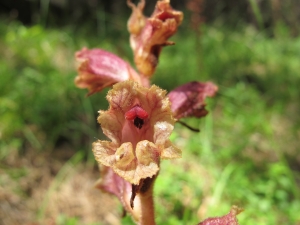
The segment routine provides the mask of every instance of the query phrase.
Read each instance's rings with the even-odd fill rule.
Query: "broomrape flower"
[[[139,83],[132,81],[125,81],[114,85],[112,90],[108,91],[107,99],[110,105],[107,111],[100,110],[98,120],[102,128],[103,132],[111,141],[105,141],[99,140],[93,143],[93,151],[96,159],[99,163],[112,168],[114,172],[132,184],[138,185],[142,179],[150,178],[157,174],[159,170],[159,165],[160,159],[181,158],[181,150],[176,147],[170,142],[169,137],[174,127],[175,120],[173,118],[169,100],[166,96],[166,92],[154,85],[149,88],[143,87]]]
[[[160,53],[163,47],[169,45],[174,45],[174,42],[168,41],[169,38],[176,33],[178,27],[181,23],[183,19],[183,13],[179,11],[174,10],[170,5],[170,0],[166,0],[158,1],[154,11],[150,18],[146,18],[143,14],[143,10],[145,5],[145,0],[141,0],[141,2],[136,6],[129,0],[127,2],[130,8],[131,7],[133,11],[131,16],[128,22],[128,29],[130,33],[130,44],[132,49],[134,53],[134,60],[137,68],[140,73],[147,77],[151,77],[155,71]]]
[[[226,215],[219,217],[215,217],[206,219],[198,224],[199,225],[235,225],[239,225],[238,221],[236,217],[237,215],[243,211],[243,209],[236,206],[232,206],[230,212]]]
[[[205,108],[206,105],[205,102],[206,97],[213,97],[218,90],[217,86],[211,82],[203,82],[193,81],[180,86],[171,91],[168,95],[170,101],[171,101],[172,105],[171,107],[174,117],[179,120],[179,119],[187,117],[196,117],[198,118],[206,116],[208,112]]]
[[[136,71],[126,62],[122,59],[115,55],[111,53],[101,49],[90,49],[84,48],[76,53],[75,57],[78,64],[77,71],[78,69],[78,75],[75,79],[75,84],[80,88],[88,88],[89,90],[88,96],[100,91],[106,87],[112,86],[115,83],[131,79],[131,80],[135,80],[140,82],[140,78]]]

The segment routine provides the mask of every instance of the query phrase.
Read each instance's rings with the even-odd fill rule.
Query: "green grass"
[[[163,161],[161,171],[155,186],[157,219],[157,224],[196,224],[206,217],[224,215],[230,210],[231,205],[238,205],[246,210],[238,216],[241,225],[265,224],[296,224],[300,222],[299,210],[300,206],[299,179],[299,118],[300,77],[299,72],[300,38],[290,38],[283,27],[279,27],[275,38],[270,38],[250,27],[244,27],[239,31],[217,26],[203,27],[202,34],[199,38],[200,48],[196,47],[196,36],[190,32],[180,33],[171,40],[176,41],[176,46],[164,48],[153,83],[169,90],[185,82],[193,80],[213,80],[219,87],[219,94],[214,98],[208,100],[209,115],[200,121],[191,118],[185,121],[191,125],[200,128],[201,133],[194,133],[177,124],[171,139],[183,149],[183,158],[179,160]],[[53,152],[64,147],[78,152],[83,156],[82,162],[94,163],[90,148],[95,138],[104,138],[96,124],[97,110],[106,108],[105,92],[86,98],[86,91],[77,89],[72,81],[76,75],[73,58],[74,52],[85,46],[103,48],[119,54],[130,60],[131,54],[126,40],[100,39],[82,36],[71,31],[47,30],[40,26],[26,27],[16,23],[7,25],[0,23],[0,49],[2,53],[0,60],[0,159],[5,165],[13,151],[21,158],[27,151],[32,150],[38,154],[44,152]],[[28,175],[25,167],[13,169],[1,165],[0,168],[13,180],[17,182]],[[63,214],[57,220],[58,224],[80,224],[80,218],[69,217]],[[56,184],[62,182],[66,162],[48,193],[52,192]],[[129,217],[122,219],[122,224],[133,224]],[[7,189],[4,178],[0,177],[0,184]],[[40,212],[34,212],[39,216],[44,214],[44,204]]]

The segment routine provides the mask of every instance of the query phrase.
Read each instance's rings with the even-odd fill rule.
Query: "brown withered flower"
[[[136,6],[128,0],[128,4],[133,10],[132,14],[128,22],[128,29],[130,33],[130,44],[132,49],[134,53],[134,60],[138,70],[140,73],[150,78],[155,71],[158,62],[158,58],[163,46],[172,45],[175,43],[167,40],[176,33],[178,27],[181,23],[183,19],[183,13],[179,11],[174,10],[170,5],[170,1],[166,0],[158,1],[156,5],[155,9],[151,17],[146,19],[143,15],[143,11],[145,3],[145,1],[143,0]]]
[[[136,71],[126,62],[122,59],[115,55],[111,53],[101,49],[90,49],[84,48],[76,53],[75,56],[78,66],[77,65],[78,75],[75,79],[75,83],[77,87],[82,88],[88,88],[89,92],[88,95],[90,95],[100,91],[106,87],[112,86],[115,83],[131,79],[140,82],[140,78]]]
[[[159,165],[160,159],[169,159],[181,157],[181,150],[177,148],[170,142],[169,137],[174,127],[174,119],[171,111],[169,99],[166,96],[166,92],[154,85],[149,88],[144,87],[137,82],[129,81],[125,81],[114,85],[112,90],[108,91],[107,99],[110,105],[107,111],[100,110],[98,120],[102,128],[103,132],[111,141],[105,141],[99,140],[93,143],[93,150],[95,158],[99,163],[112,168],[114,172],[132,184],[138,185],[141,179],[152,177],[159,171]]]

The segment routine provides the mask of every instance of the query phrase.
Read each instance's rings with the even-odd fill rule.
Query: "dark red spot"
[[[139,118],[140,117],[136,117],[134,120],[134,124],[137,128],[141,129],[144,123],[144,120]]]

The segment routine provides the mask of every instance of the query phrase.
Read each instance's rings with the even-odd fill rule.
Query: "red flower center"
[[[125,119],[128,120],[133,120],[134,125],[138,128],[141,129],[144,124],[144,119],[146,119],[148,118],[148,114],[141,106],[137,105],[136,105],[130,109],[130,110],[125,113]]]

